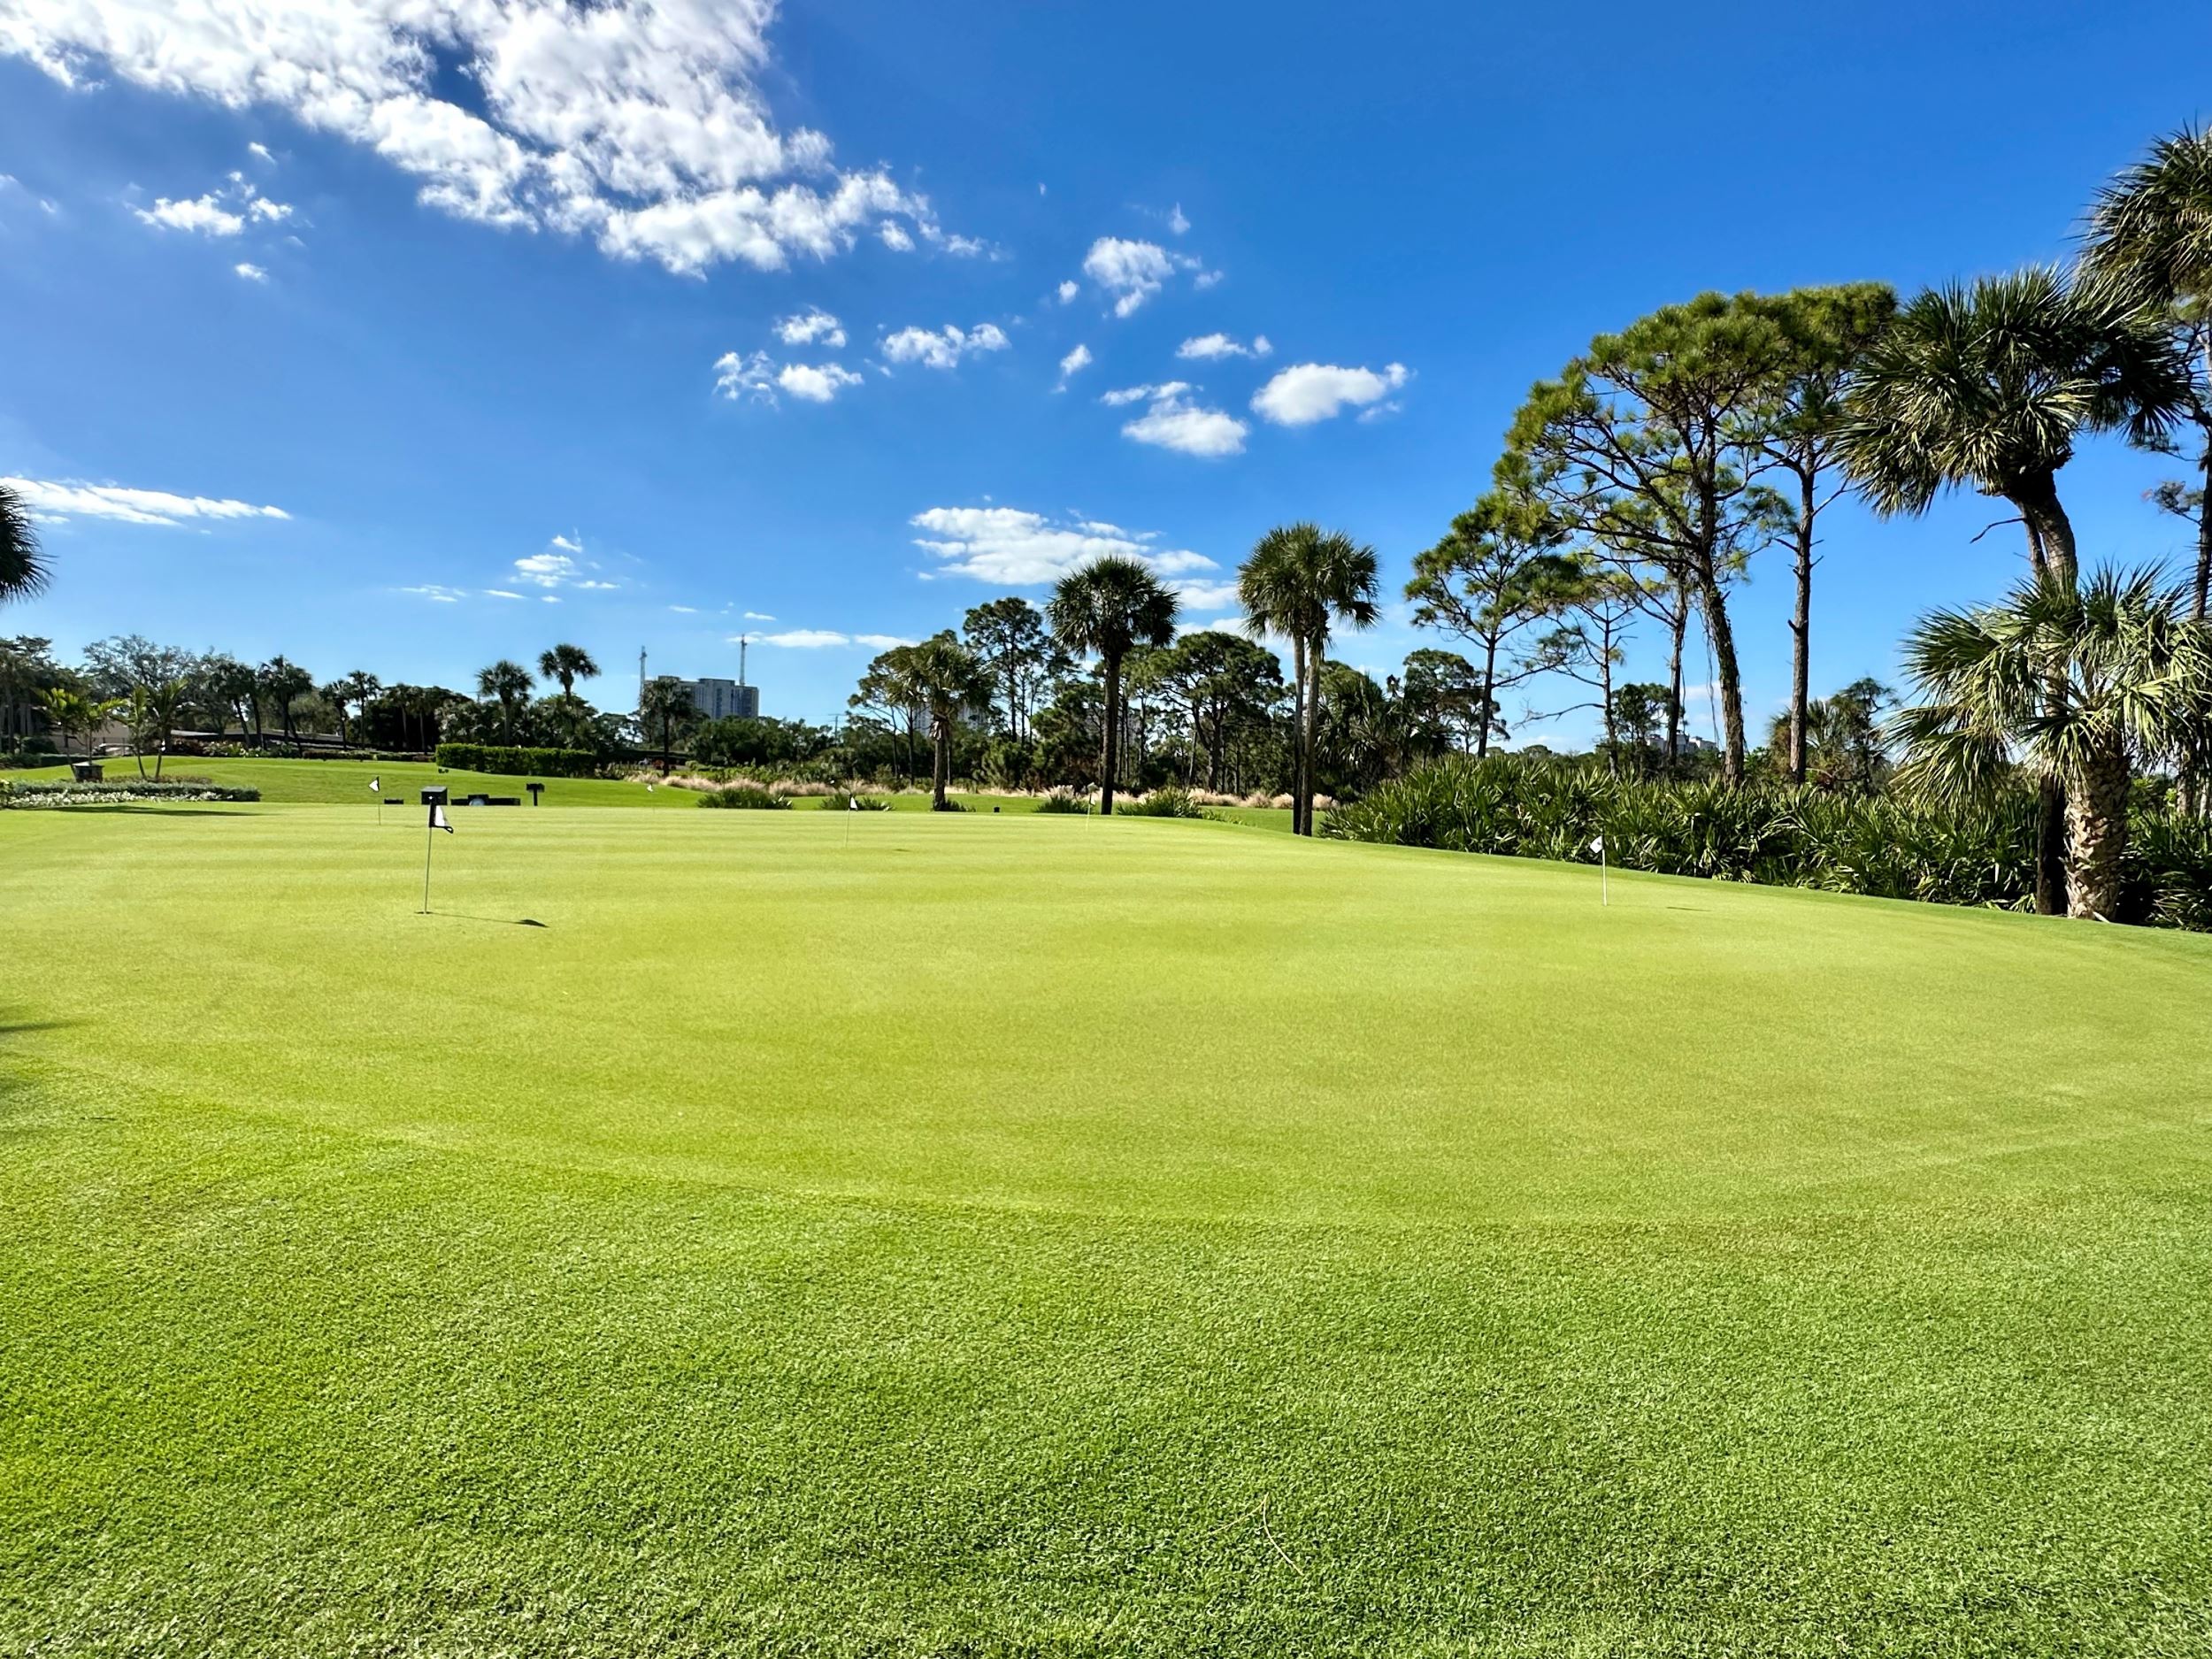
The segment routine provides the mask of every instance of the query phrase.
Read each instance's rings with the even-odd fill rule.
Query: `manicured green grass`
[[[417,916],[424,832],[349,811],[0,815],[0,912],[11,920],[0,1055],[0,1651],[50,1655],[1368,1654],[1402,1655],[2197,1655],[2212,1643],[2212,939],[1617,874],[1602,910],[1594,872],[1160,822],[1026,816],[474,813],[436,845],[435,915]]]
[[[265,803],[352,805],[373,811],[376,797],[368,787],[372,777],[381,780],[388,808],[415,803],[423,786],[444,786],[456,799],[472,792],[527,800],[526,777],[443,770],[426,763],[330,761],[186,757],[169,760],[163,775],[207,778],[220,785],[258,788]],[[698,803],[692,794],[597,779],[539,779],[546,787],[541,805],[693,808]],[[107,779],[136,779],[137,763],[126,757],[103,762]],[[65,765],[4,774],[25,779],[61,779],[70,775]]]
[[[357,805],[373,810],[376,797],[368,787],[372,777],[382,782],[388,805],[414,804],[421,787],[446,786],[457,800],[472,792],[527,799],[526,777],[442,770],[429,764],[179,757],[167,764],[163,775],[206,778],[219,785],[256,787],[265,803]],[[602,780],[548,779],[541,806],[695,808],[699,800],[693,791]],[[956,793],[954,798],[971,811],[1002,816],[1036,812],[1041,802],[1037,796]],[[1273,809],[1216,808],[1221,820],[1288,830],[1289,813]],[[927,811],[931,801],[926,790],[880,796],[894,810]],[[70,776],[66,764],[0,772],[0,778],[59,780]],[[137,763],[126,757],[104,761],[108,779],[136,779]],[[798,796],[792,801],[795,810],[816,810],[826,804],[825,797]]]

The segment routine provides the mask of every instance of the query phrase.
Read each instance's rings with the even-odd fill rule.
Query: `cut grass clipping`
[[[1215,824],[981,814],[473,812],[438,844],[437,915],[416,916],[422,829],[354,811],[260,806],[213,814],[9,815],[0,901],[12,922],[0,1070],[0,1652],[494,1655],[2187,1655],[2212,1648],[2211,940],[1617,873],[1601,911],[1595,871],[1246,833]]]

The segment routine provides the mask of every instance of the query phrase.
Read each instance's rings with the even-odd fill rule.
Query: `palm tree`
[[[2032,568],[2071,587],[2078,565],[2075,535],[2055,483],[2082,432],[2124,428],[2134,442],[2154,442],[2183,411],[2189,390],[2187,371],[2157,318],[2121,284],[2099,276],[2068,277],[2055,268],[2032,267],[2016,273],[1929,290],[1907,305],[1861,360],[1848,396],[1840,446],[1847,472],[1878,513],[1918,515],[1947,488],[1968,486],[2014,505],[2025,528]]]
[[[933,810],[948,810],[953,733],[959,718],[966,711],[987,707],[998,683],[992,669],[947,629],[915,645],[895,648],[884,655],[901,705],[927,710],[933,741]]]
[[[664,773],[672,765],[672,744],[674,730],[692,720],[696,712],[689,685],[680,679],[663,675],[649,681],[641,691],[638,721],[641,735],[649,739],[655,726],[660,730]]]
[[[509,746],[514,742],[514,719],[520,708],[527,704],[534,682],[527,669],[510,659],[500,659],[480,672],[476,680],[479,697],[497,702],[501,709],[503,734]]]
[[[1102,750],[1101,814],[1111,814],[1119,760],[1122,664],[1130,649],[1140,645],[1164,646],[1172,642],[1179,601],[1142,562],[1117,555],[1104,555],[1060,578],[1047,608],[1047,622],[1057,644],[1074,656],[1094,654],[1100,658],[1105,693]]]
[[[2154,445],[2185,405],[2188,372],[2160,320],[2127,286],[2104,275],[2066,276],[2053,268],[2032,267],[2013,273],[1926,291],[1901,311],[1890,329],[1862,357],[1847,402],[1839,445],[1846,471],[1879,514],[1921,513],[1947,488],[1968,485],[2014,505],[2024,527],[2033,572],[2070,589],[2078,580],[2076,539],[2055,483],[2082,432],[2124,428],[2131,442]],[[2041,784],[2036,908],[2050,915],[2062,905],[2062,786],[2054,772]]]
[[[90,757],[92,735],[110,718],[119,706],[116,699],[99,697],[78,686],[65,685],[50,687],[39,695],[47,719],[59,735],[65,755],[68,740],[73,733],[83,740],[85,756]]]
[[[28,509],[16,494],[0,486],[0,603],[28,598],[42,591],[49,580],[49,569],[38,541]]]
[[[265,700],[277,708],[288,744],[296,741],[294,713],[295,701],[315,688],[311,675],[304,669],[279,655],[257,670],[256,732],[258,738],[260,727],[259,704]]]
[[[2085,261],[2089,268],[2131,287],[2147,303],[2162,311],[2193,366],[2186,413],[2200,433],[2200,485],[2194,500],[2198,541],[2191,614],[2203,620],[2212,595],[2212,127],[2183,129],[2157,142],[2147,160],[2127,170],[2103,190],[2092,209]]]
[[[579,680],[597,677],[601,672],[595,661],[583,648],[569,643],[560,643],[541,654],[536,664],[541,677],[559,683],[563,697],[572,697],[574,683]]]
[[[1271,530],[1258,541],[1239,573],[1239,596],[1249,626],[1291,640],[1294,649],[1294,833],[1311,835],[1315,734],[1317,727],[1322,674],[1333,621],[1363,630],[1378,619],[1379,576],[1375,552],[1340,532],[1324,532],[1312,523],[1300,522]]]
[[[2186,619],[2182,589],[2164,584],[2156,572],[2099,570],[2079,587],[2049,572],[2017,588],[1999,605],[1966,612],[1943,611],[1924,618],[1903,648],[1907,669],[1926,700],[1893,716],[1892,725],[1906,752],[1895,780],[1901,792],[1947,806],[1993,793],[2009,778],[2015,760],[2035,778],[2058,782],[2064,796],[2068,914],[2110,919],[2118,906],[2130,786],[2138,764],[2170,753],[2212,695],[2212,650],[2204,625]]]

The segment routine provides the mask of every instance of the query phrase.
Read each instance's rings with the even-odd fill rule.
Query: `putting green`
[[[1618,875],[1602,910],[1594,871],[1240,833],[1220,825],[1021,816],[474,813],[434,846],[434,915],[418,916],[425,832],[353,812],[272,807],[0,817],[0,903],[14,923],[0,1061],[0,1648],[63,1652],[468,1653],[2187,1653],[2212,1642],[2212,939]]]

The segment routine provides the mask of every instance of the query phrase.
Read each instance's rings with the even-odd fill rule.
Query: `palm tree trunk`
[[[2122,868],[2128,836],[2127,809],[2131,774],[2125,750],[2116,745],[2070,768],[2064,791],[2068,914],[2077,918],[2116,920],[2122,893]]]
[[[1100,810],[1102,816],[1111,815],[1119,753],[1120,719],[1120,658],[1106,657],[1102,661],[1105,692],[1103,714]]]
[[[1321,790],[1321,667],[1331,656],[1326,639],[1315,639],[1305,681],[1305,826],[1298,834],[1314,834],[1314,798]]]
[[[1292,730],[1292,757],[1293,834],[1302,834],[1305,818],[1306,781],[1306,760],[1303,715],[1307,675],[1306,643],[1302,635],[1294,635],[1294,703]]]
[[[2021,511],[2033,545],[2041,548],[2045,573],[2070,591],[2076,588],[2078,578],[2077,544],[2070,517],[2062,504],[2053,477],[2044,476],[2017,485],[2011,499]]]
[[[1809,696],[1809,624],[1813,569],[1814,527],[1816,507],[1813,477],[1801,474],[1801,500],[1796,528],[1795,565],[1795,604],[1790,626],[1793,643],[1792,686],[1789,718],[1789,773],[1792,783],[1803,785],[1807,772],[1806,719]]]

